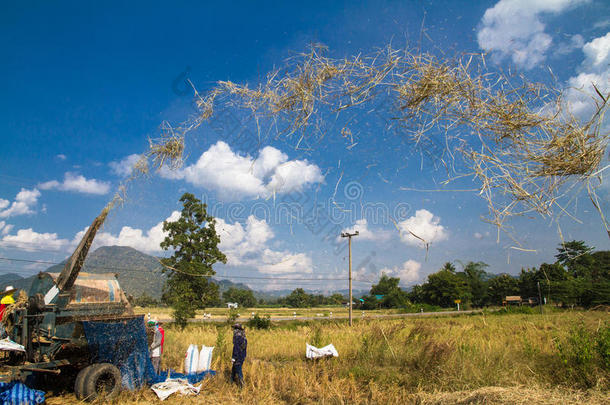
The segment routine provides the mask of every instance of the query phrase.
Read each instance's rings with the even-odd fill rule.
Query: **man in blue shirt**
[[[243,327],[241,324],[237,323],[232,326],[234,332],[233,339],[232,368],[231,375],[232,381],[236,383],[241,388],[243,385],[243,379],[242,366],[246,357],[247,347],[247,341]]]

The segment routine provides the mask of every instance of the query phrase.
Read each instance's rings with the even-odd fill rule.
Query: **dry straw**
[[[200,114],[182,125],[178,132],[164,123],[162,139],[152,143],[148,155],[159,168],[169,160],[172,164],[181,162],[186,134],[214,116],[217,110],[225,108],[245,109],[251,113],[259,126],[259,118],[271,119],[278,136],[300,135],[297,143],[317,132],[325,113],[341,114],[355,107],[373,105],[374,100],[384,98],[389,100],[393,111],[379,111],[393,120],[404,123],[401,134],[414,140],[416,145],[432,136],[443,135],[445,148],[443,164],[447,171],[447,182],[470,175],[479,181],[479,195],[487,200],[490,214],[488,220],[502,229],[507,218],[533,212],[552,219],[568,213],[568,206],[581,189],[586,187],[610,237],[610,230],[597,201],[593,180],[602,176],[604,169],[598,170],[608,143],[608,134],[601,131],[607,99],[599,92],[595,112],[589,121],[583,122],[572,115],[560,92],[554,88],[529,82],[523,77],[508,77],[488,70],[483,55],[469,55],[453,60],[440,60],[433,56],[404,50],[400,51],[388,47],[371,56],[358,56],[348,59],[333,59],[326,57],[324,47],[316,45],[308,52],[289,60],[284,68],[271,72],[263,83],[254,88],[224,80],[206,94],[195,91],[196,101]],[[458,163],[467,167],[466,173],[457,173],[455,168]]]

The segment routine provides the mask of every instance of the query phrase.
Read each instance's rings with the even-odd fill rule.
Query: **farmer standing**
[[[233,382],[235,382],[239,387],[243,387],[243,378],[242,367],[246,356],[247,346],[247,341],[243,327],[241,324],[237,323],[233,325],[234,334],[233,339],[232,368],[231,377]]]

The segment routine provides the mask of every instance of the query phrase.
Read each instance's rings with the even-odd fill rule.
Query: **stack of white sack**
[[[200,372],[207,371],[210,369],[212,360],[212,355],[214,347],[210,347],[203,345],[200,352],[198,349],[198,345],[192,344],[188,347],[185,358],[184,370],[185,374],[194,374]]]
[[[330,344],[326,346],[321,348],[317,348],[306,343],[306,357],[309,359],[313,359],[327,357],[337,357],[339,356],[337,351],[333,344]]]

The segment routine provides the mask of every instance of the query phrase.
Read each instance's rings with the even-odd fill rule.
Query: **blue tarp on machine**
[[[120,370],[122,377],[122,386],[127,389],[133,390],[151,382],[155,382],[159,377],[155,373],[150,357],[143,315],[135,318],[117,321],[84,321],[83,325],[89,348],[92,363],[112,363]]]
[[[139,388],[145,385],[164,381],[168,378],[187,378],[190,383],[195,383],[206,377],[215,375],[215,371],[211,370],[189,375],[181,374],[171,370],[156,375],[150,358],[145,326],[143,316],[134,318],[118,321],[84,321],[83,325],[89,348],[92,363],[111,363],[118,367],[122,376],[122,386],[127,389],[132,390]]]

